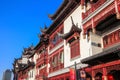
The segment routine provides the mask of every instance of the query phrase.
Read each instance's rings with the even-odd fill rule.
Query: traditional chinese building
[[[84,69],[87,73],[87,77],[88,75],[90,79],[91,77],[91,80],[120,80],[120,44],[120,0],[81,0],[82,9],[85,11],[82,14],[82,22],[83,32],[84,38],[88,40],[91,46],[90,51],[91,49],[91,55],[81,60],[81,62],[90,65]]]
[[[49,80],[57,80],[55,79],[62,80],[74,80],[76,79],[74,69],[75,71],[75,61],[76,63],[76,68],[79,69],[86,66],[87,65],[81,64],[80,60],[84,58],[86,55],[86,57],[89,55],[83,54],[83,50],[85,52],[87,51],[84,49],[79,49],[85,44],[80,44],[85,40],[79,36],[84,36],[80,33],[82,32],[81,22],[82,18],[81,13],[82,15],[82,8],[81,10],[80,0],[64,0],[62,4],[59,8],[54,15],[49,15],[49,16],[53,21],[53,22],[48,29],[47,32],[49,35],[50,40],[48,48],[49,50],[48,55],[49,53],[49,62],[50,66],[48,76]]]
[[[40,29],[42,33],[39,35],[40,39],[39,43],[34,47],[36,48],[29,47],[31,48],[24,49],[24,51],[21,58],[15,60],[14,63],[14,79],[17,80],[71,80],[78,80],[81,78],[85,78],[88,80],[120,80],[120,26],[120,0],[64,0],[60,7],[58,9],[53,15],[49,15],[50,19],[53,20],[52,24],[47,28],[45,25],[44,29]]]
[[[42,34],[40,35],[39,36],[40,40],[38,44],[36,45],[35,50],[36,50],[35,53],[37,57],[36,58],[36,75],[35,79],[38,80],[47,80],[48,78],[48,70],[49,72],[48,67],[48,48],[49,40],[49,36],[50,35],[46,34],[47,29],[46,25],[44,29],[41,29]]]
[[[34,80],[35,78],[35,69],[34,54],[34,47],[32,46],[28,48],[24,48],[24,50],[21,58],[15,59],[14,63],[13,64],[13,68],[14,78],[12,79],[17,80]]]

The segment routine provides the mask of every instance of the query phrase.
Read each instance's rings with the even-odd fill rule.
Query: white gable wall
[[[80,63],[80,60],[91,55],[91,47],[90,49],[91,46],[89,41],[88,43],[86,39],[83,39],[83,36],[81,31],[80,44],[80,56],[79,56],[74,59],[70,59],[70,48],[69,43],[66,43],[65,39],[64,42],[64,67],[68,67],[72,65],[74,65],[75,62]],[[68,17],[66,19],[64,22],[64,33],[70,32],[69,31],[71,28],[72,24],[71,19],[71,15],[73,19],[75,25],[78,24],[79,29],[81,25],[81,21],[82,19],[81,15],[82,9],[81,11],[81,6],[78,7],[78,8],[74,10],[72,14]]]

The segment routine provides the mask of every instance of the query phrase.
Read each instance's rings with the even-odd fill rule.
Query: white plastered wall
[[[80,63],[80,60],[87,57],[91,55],[91,51],[90,46],[91,48],[89,41],[88,43],[86,39],[83,39],[83,36],[81,31],[80,38],[80,56],[79,56],[74,59],[70,59],[70,48],[69,43],[66,43],[65,39],[64,42],[64,67],[68,67],[72,65],[74,65],[75,62]],[[81,6],[80,6],[74,10],[70,16],[68,16],[64,22],[64,33],[70,32],[69,31],[71,28],[72,24],[71,19],[71,15],[73,19],[75,25],[78,24],[79,29],[81,25],[81,29],[82,28],[81,24],[82,26],[81,22],[82,18],[81,15],[82,13]]]

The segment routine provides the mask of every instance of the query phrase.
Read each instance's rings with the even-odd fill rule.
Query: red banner
[[[70,80],[75,80],[75,69],[71,68],[70,69]]]

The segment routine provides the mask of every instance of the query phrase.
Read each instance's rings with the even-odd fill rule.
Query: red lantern
[[[120,3],[118,6],[118,11],[120,14]]]
[[[113,76],[112,75],[108,75],[108,80],[114,80]]]

